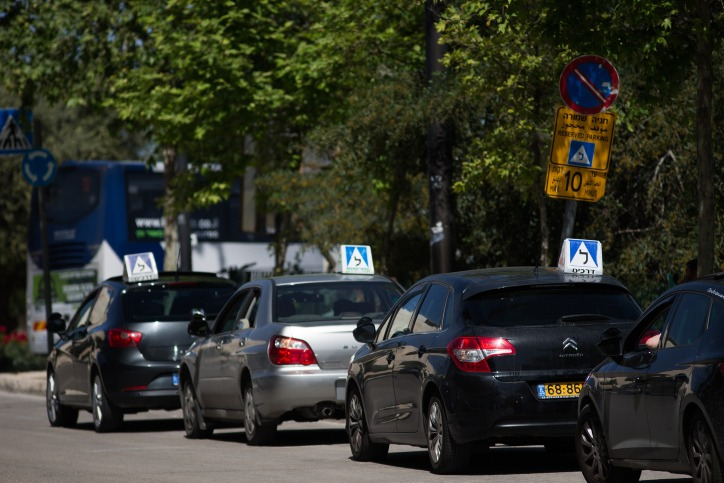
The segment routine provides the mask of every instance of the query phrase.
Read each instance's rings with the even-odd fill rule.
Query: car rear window
[[[469,324],[503,327],[552,325],[566,323],[599,323],[608,319],[636,320],[641,313],[641,309],[630,294],[612,287],[606,287],[590,284],[580,286],[540,287],[517,289],[509,289],[479,294],[463,302],[463,314]]]
[[[216,315],[235,290],[235,286],[226,284],[215,284],[188,282],[182,282],[140,287],[126,290],[122,296],[122,305],[125,319],[131,321],[185,321],[190,319],[192,309],[203,309],[209,318]]]
[[[401,295],[401,291],[394,283],[376,282],[344,282],[328,282],[297,284],[277,287],[276,302],[276,308],[277,320],[284,322],[294,322],[344,318],[359,319],[363,314],[373,318],[381,318],[391,307]]]

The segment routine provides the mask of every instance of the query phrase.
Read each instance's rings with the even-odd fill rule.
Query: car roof
[[[331,273],[313,273],[311,274],[302,274],[274,276],[267,278],[277,285],[286,285],[306,283],[325,282],[346,282],[350,281],[361,282],[375,282],[396,283],[387,276],[376,274],[353,274]]]
[[[444,282],[452,286],[457,291],[463,291],[465,298],[482,292],[510,287],[538,286],[547,285],[574,284],[596,284],[616,287],[628,292],[628,290],[623,284],[613,277],[608,275],[584,275],[565,273],[554,267],[544,267],[527,266],[523,267],[502,267],[488,268],[431,275],[423,279],[419,283],[436,280]]]
[[[104,282],[121,285],[125,287],[137,287],[155,285],[164,283],[181,281],[188,282],[202,282],[227,284],[231,286],[237,286],[237,283],[229,279],[221,277],[214,273],[208,272],[184,271],[163,271],[158,273],[158,278],[150,280],[131,282],[126,281],[122,276],[117,276],[109,278]]]
[[[682,283],[671,288],[662,294],[661,297],[665,296],[671,293],[684,290],[689,291],[707,292],[724,300],[724,272],[713,273],[687,282]],[[713,287],[719,287],[719,290],[714,289]]]

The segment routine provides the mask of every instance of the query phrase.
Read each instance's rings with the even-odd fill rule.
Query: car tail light
[[[142,337],[142,333],[123,329],[110,329],[108,333],[108,338],[110,347],[120,348],[127,347],[136,347],[140,342]]]
[[[447,347],[447,351],[455,365],[460,369],[467,372],[492,372],[487,361],[492,357],[506,355],[512,355],[516,353],[515,349],[509,341],[503,338],[477,337],[460,337],[453,340]]]
[[[278,365],[309,365],[317,363],[316,357],[308,344],[303,340],[279,336],[274,336],[269,345],[269,358],[272,363]]]

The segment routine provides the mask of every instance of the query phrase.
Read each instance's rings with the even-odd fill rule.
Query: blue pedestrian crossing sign
[[[340,250],[342,268],[341,272],[351,274],[374,274],[374,267],[372,253],[370,246],[350,245],[341,245]]]
[[[596,240],[574,239],[567,238],[564,242],[561,252],[558,265],[558,270],[568,273],[591,275],[603,275],[602,251],[600,242]]]
[[[126,282],[136,282],[150,280],[154,280],[158,278],[158,271],[153,253],[151,251],[146,253],[130,254],[124,256],[124,268],[123,277]]]

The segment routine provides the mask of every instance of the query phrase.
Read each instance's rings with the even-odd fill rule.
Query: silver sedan
[[[345,383],[349,361],[359,346],[351,334],[361,316],[380,320],[404,291],[399,285],[387,277],[375,275],[315,274],[274,277],[248,282],[233,295],[210,327],[201,311],[195,311],[188,331],[197,338],[181,361],[179,372],[181,398],[186,434],[190,438],[210,437],[215,426],[243,425],[248,443],[254,445],[267,444],[273,440],[278,425],[286,420],[305,421],[344,417]]]

